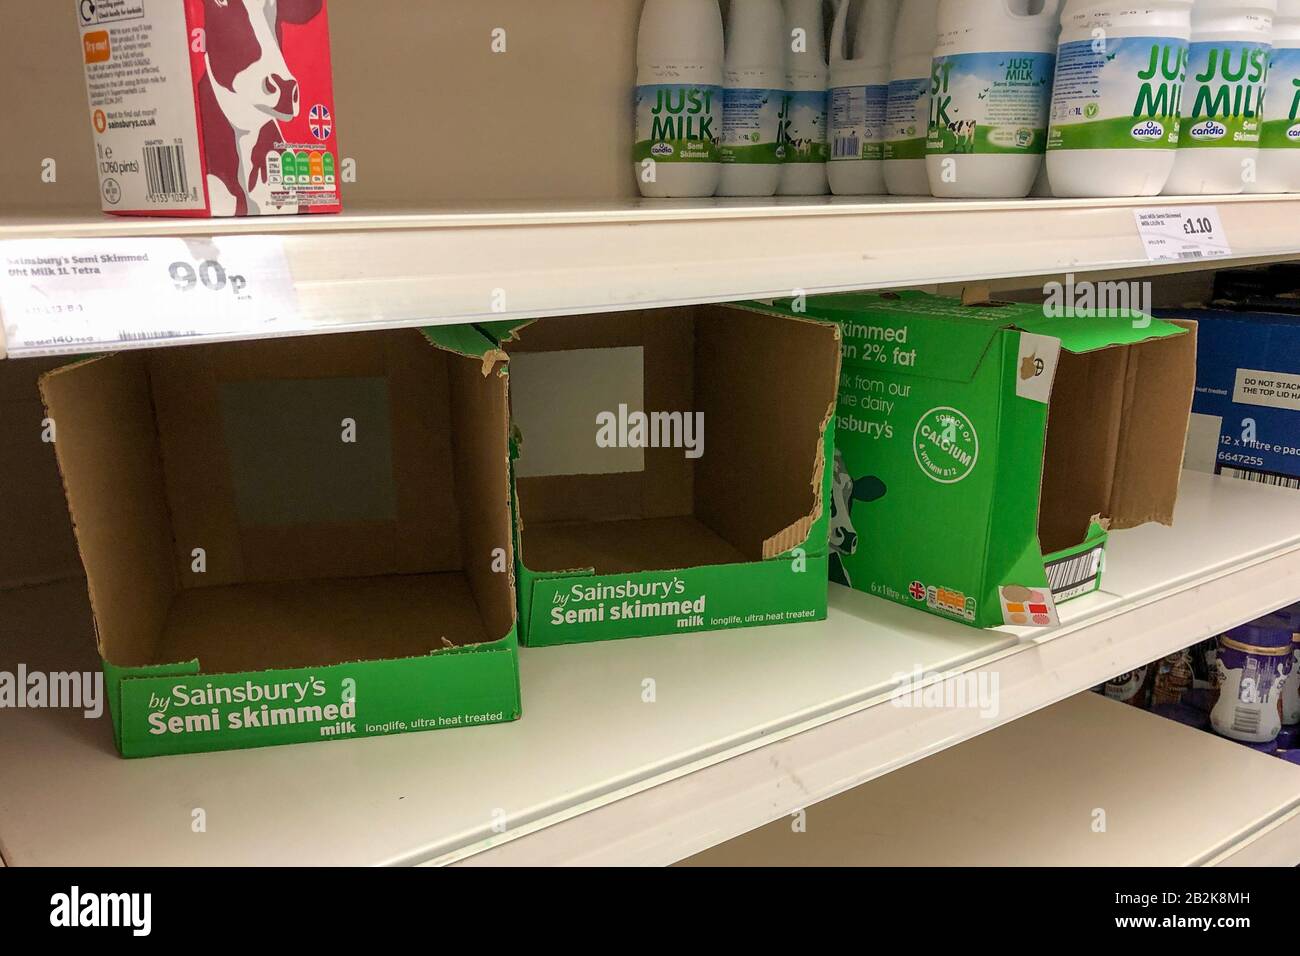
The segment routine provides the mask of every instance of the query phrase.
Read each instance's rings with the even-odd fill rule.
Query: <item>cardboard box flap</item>
[[[1131,528],[1151,521],[1172,524],[1195,386],[1196,368],[1196,326],[1195,322],[1161,323],[1175,326],[1178,336],[1138,345],[1130,351],[1125,393],[1124,420],[1116,455],[1115,474],[1108,513],[1113,529]]]
[[[500,351],[494,338],[484,332],[480,326],[471,324],[424,327],[421,331],[425,338],[437,347],[464,357],[481,359],[483,363],[482,369],[485,376],[498,363],[506,360],[505,354]]]
[[[749,560],[770,559],[807,541],[815,524],[827,513],[823,494],[826,471],[826,437],[835,409],[839,367],[836,348],[840,337],[836,327],[798,315],[796,323],[776,314],[739,314],[725,306],[700,308],[696,336],[701,372],[696,384],[696,400],[708,423],[712,454],[705,454],[698,463],[695,486],[695,515],[742,551]],[[756,469],[762,480],[748,480],[738,463]],[[825,548],[824,540],[811,546],[820,554]]]
[[[81,565],[55,458],[54,432],[47,419],[38,386],[40,376],[67,362],[63,360],[25,360],[0,362],[0,464],[0,488],[17,491],[0,497],[0,528],[4,529],[4,547],[0,547],[0,589],[21,587],[82,576]]]
[[[88,583],[101,657],[112,663],[126,666],[152,664],[178,582],[172,556],[174,546],[150,384],[146,353],[105,356],[46,373],[39,384],[47,411],[57,429],[55,448],[79,548],[87,566],[98,570]]]
[[[1035,308],[1022,317],[1019,313],[1011,326],[1025,332],[1059,339],[1064,350],[1079,354],[1122,345],[1134,345],[1153,340],[1185,334],[1185,330],[1172,323],[1143,316],[1138,318],[1119,316],[1112,317],[1100,316],[1048,317]]]
[[[421,329],[426,338],[439,347],[466,357],[484,359],[484,374],[498,362],[506,361],[506,357],[500,346],[518,339],[518,332],[536,320],[505,320],[468,324],[433,326]]]
[[[478,323],[477,327],[485,334],[499,344],[505,344],[517,340],[521,330],[533,324],[536,320],[530,319],[526,320],[505,320],[484,322]]]
[[[1120,348],[1106,346],[1062,353],[1056,375],[1049,410],[1038,532],[1045,554],[1057,551],[1081,541],[1095,515],[1103,518],[1111,529],[1129,528],[1151,521],[1172,522],[1195,374],[1195,325],[1161,322],[1159,336]]]

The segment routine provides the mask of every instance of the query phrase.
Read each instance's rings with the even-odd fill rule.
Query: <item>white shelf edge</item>
[[[1294,867],[1300,865],[1300,798],[1297,806],[1239,835],[1227,844],[1206,855],[1197,865],[1212,867]]]
[[[1086,200],[836,202],[831,200],[730,206],[718,199],[657,205],[637,202],[565,206],[552,204],[473,210],[231,220],[52,219],[0,225],[0,241],[49,238],[124,239],[171,236],[272,235],[282,238],[297,293],[300,317],[256,333],[219,329],[199,337],[102,343],[63,348],[18,348],[11,335],[10,356],[19,358],[276,335],[292,335],[528,318],[812,294],[1096,272],[1168,272],[1252,262],[1300,254],[1294,223],[1300,216],[1300,195]],[[1218,204],[1234,257],[1153,264],[1147,257],[1132,212],[1139,207],[1194,204]],[[28,338],[41,341],[59,332],[52,326],[29,331]],[[131,330],[130,317],[112,316],[106,328]]]
[[[1300,843],[1291,829],[1300,813],[1300,770],[1202,730],[1198,730],[1085,691],[971,741],[808,808],[803,831],[796,833],[781,819],[687,860],[688,866],[798,865],[1114,866],[1294,865],[1300,861]],[[1106,826],[1095,830],[1095,808],[1104,808]]]
[[[1300,194],[1217,194],[1213,195],[1094,198],[954,199],[882,196],[850,197],[776,197],[769,199],[724,198],[669,200],[634,199],[598,201],[567,199],[448,203],[422,208],[386,207],[347,207],[343,214],[213,218],[115,216],[68,208],[7,210],[0,219],[0,239],[229,235],[234,234],[281,234],[440,229],[482,226],[595,224],[601,222],[632,224],[656,222],[817,217],[931,215],[940,212],[1090,211],[1188,205],[1257,205],[1300,204]]]
[[[997,719],[976,723],[969,711],[922,711],[890,706],[891,693],[878,696],[721,755],[489,840],[425,861],[432,865],[545,865],[560,862],[579,865],[668,865],[1077,693],[1110,676],[1141,665],[1290,602],[1300,591],[1300,543],[1292,543],[1233,568],[1187,579],[1171,591],[1124,602],[1036,639],[1030,638],[963,667],[955,673],[998,671],[1003,707]],[[910,737],[914,747],[900,757],[890,735]]]

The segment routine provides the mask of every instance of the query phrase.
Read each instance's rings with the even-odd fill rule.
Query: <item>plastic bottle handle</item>
[[[850,59],[845,47],[850,0],[832,0],[836,12],[832,29],[828,62],[832,64],[845,62]]]
[[[1060,16],[1063,0],[1044,0],[1044,8],[1037,13],[1020,13],[1013,11],[1010,7],[1011,0],[1002,0],[1005,15],[1011,19],[1019,21],[1033,22],[1045,17],[1057,20]]]

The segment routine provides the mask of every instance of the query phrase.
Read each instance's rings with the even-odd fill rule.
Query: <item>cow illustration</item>
[[[857,501],[867,502],[877,500],[885,495],[886,487],[879,478],[871,475],[855,480],[847,469],[841,451],[837,449],[834,454],[834,459],[831,488],[829,580],[847,586],[853,586],[843,563],[843,557],[856,553],[859,537],[852,523],[852,504]]]
[[[251,215],[266,210],[297,213],[297,206],[280,206],[272,202],[267,167],[267,157],[284,138],[279,123],[295,119],[300,113],[300,87],[282,52],[283,26],[306,24],[321,13],[323,0],[204,0],[206,47],[206,71],[199,84],[204,141],[209,163],[207,183],[213,215]]]
[[[958,153],[967,153],[974,152],[976,126],[976,122],[970,119],[951,121],[947,124],[948,130],[953,134],[955,142],[954,151]]]

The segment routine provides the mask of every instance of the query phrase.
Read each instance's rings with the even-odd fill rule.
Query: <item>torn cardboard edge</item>
[[[489,371],[504,359],[507,372],[509,368],[509,343],[523,341],[524,330],[541,322],[551,325],[556,322],[591,320],[591,315],[503,322],[455,327],[438,326],[423,330],[430,339],[462,354],[482,359],[485,371]],[[825,442],[820,439],[815,453],[810,485],[813,493],[810,511],[778,531],[761,539],[758,551],[760,561],[773,558],[807,543],[812,528],[821,516],[824,508],[821,479],[825,468]],[[594,567],[577,566],[532,572],[538,574],[599,574]],[[824,439],[833,418],[835,405],[833,393],[819,427],[819,438]],[[604,320],[616,320],[620,317],[654,314],[656,310],[631,310],[627,313],[610,313]],[[827,329],[827,323],[804,317],[782,317],[782,321],[796,321]],[[521,540],[526,526],[522,508],[516,508],[516,524]],[[759,310],[722,306],[705,306],[700,309],[748,311],[764,314]],[[835,342],[837,359],[840,334],[838,327],[830,326]],[[677,570],[669,566],[643,569],[658,571]],[[696,307],[688,307],[691,318],[695,318]],[[521,567],[528,567],[526,558],[520,558]],[[520,479],[514,477],[517,495]]]
[[[1078,559],[1055,569],[1054,578],[1070,577],[1097,564],[1107,528],[1129,527],[1153,519],[1169,522],[1177,493],[1179,442],[1186,427],[1167,427],[1190,408],[1193,340],[1186,328],[1141,317],[1049,318],[1034,306],[1010,303],[983,312],[991,297],[972,286],[962,302],[918,293],[854,294],[807,301],[804,316],[843,325],[846,365],[873,381],[858,396],[883,395],[884,382],[901,382],[890,400],[864,400],[842,410],[871,441],[837,429],[860,458],[847,463],[851,476],[874,476],[941,497],[947,520],[970,526],[970,506],[978,510],[974,534],[985,542],[968,559],[928,561],[910,551],[897,560],[862,559],[891,548],[879,538],[887,526],[907,526],[909,535],[922,533],[898,517],[904,500],[885,498],[884,511],[865,511],[866,531],[846,516],[843,551],[832,578],[913,604],[989,626],[1004,619],[989,603],[991,585],[1016,588],[1028,582],[1030,593],[1044,594],[1043,574],[1058,559]],[[954,403],[980,423],[979,437],[991,436],[998,460],[978,485],[993,489],[987,501],[970,503],[963,520],[960,501],[925,484],[915,467],[945,487],[942,474],[926,470],[916,436],[924,419]],[[969,464],[949,480],[960,481],[984,454],[959,445],[966,458],[938,456],[937,465]],[[1037,611],[1001,608],[1037,625],[1053,619],[1050,600]],[[1080,462],[1060,482],[1056,444],[1074,451]],[[1061,512],[1069,534],[1054,527],[1055,501],[1075,502]],[[1003,461],[1026,462],[1019,480],[999,467]],[[867,532],[877,539],[868,553],[852,546]],[[788,316],[795,302],[778,300],[770,310]],[[1080,491],[1085,470],[1107,472]],[[1086,439],[1099,447],[1090,457],[1081,450]],[[902,349],[874,344],[903,341]],[[1026,359],[1033,359],[1029,376],[1024,375]]]
[[[504,372],[512,398],[511,361],[519,352],[659,345],[647,356],[645,408],[704,411],[711,429],[704,473],[677,448],[647,448],[675,478],[658,482],[653,461],[648,472],[521,477],[513,475],[522,644],[544,646],[825,618],[827,548],[824,529],[839,357],[839,330],[828,323],[802,318],[739,315],[756,310],[703,306],[498,323],[476,328],[476,338],[457,333],[459,346],[494,362],[505,352]],[[805,428],[814,445],[811,470],[788,469],[770,487],[758,488],[734,462],[792,461],[788,448],[774,451],[784,433]],[[543,560],[536,551],[588,534],[588,528],[612,548],[612,562]],[[737,537],[735,516],[717,515],[701,500],[723,493],[749,520],[798,496],[801,514],[788,514],[766,528],[750,520]],[[665,560],[640,560],[638,556],[653,551],[679,521],[686,536],[664,552]],[[695,536],[715,538],[722,549],[715,560],[694,560]],[[616,541],[624,520],[627,534],[638,534],[634,521],[659,528],[644,540],[624,548]],[[812,336],[788,357],[784,339],[807,326]],[[715,471],[732,462],[725,476],[708,472],[710,455]],[[716,373],[700,372],[708,363],[723,363]],[[755,393],[763,397],[756,405],[744,398]],[[530,340],[528,329],[546,329]]]
[[[990,296],[988,285],[975,284],[964,288],[960,306],[971,309],[972,318],[999,320],[989,325],[990,337],[985,349],[971,368],[971,378],[985,362],[999,330],[1019,331],[1023,339],[1054,339],[1060,352],[1081,356],[1100,353],[1116,349],[1137,350],[1144,346],[1179,337],[1181,332],[1194,331],[1194,324],[1174,322],[1143,315],[1141,323],[1130,318],[1109,322],[1107,317],[1056,318],[1039,314],[1027,322],[1022,315],[1031,307],[1026,304],[997,301]],[[1172,521],[1172,504],[1139,513],[1129,513],[1121,500],[1108,503],[1107,511],[1114,512],[1112,526],[1118,530],[1153,520],[1168,524]],[[834,300],[842,297],[830,296],[830,302],[817,302],[808,312],[830,321],[838,321],[837,316],[852,311],[852,301],[845,301],[841,309]],[[1055,393],[1056,378],[1060,370],[1059,360],[1054,357],[1048,364],[1046,386],[1038,395],[1019,394],[1047,403],[1048,396]],[[884,293],[876,297],[887,302],[924,301],[935,298],[921,294]],[[1124,378],[1126,391],[1139,387],[1137,376],[1126,371]],[[1077,545],[1069,543],[1055,548],[1044,545],[1043,552],[1047,557]],[[1043,465],[1047,464],[1047,443],[1051,437],[1049,404],[1049,424],[1043,452]],[[1126,410],[1142,399],[1129,395],[1121,406]],[[992,314],[973,311],[991,307],[1009,310]],[[1125,363],[1140,361],[1136,351],[1126,355]],[[1129,440],[1129,431],[1121,428],[1118,433],[1121,442]],[[1099,331],[1098,322],[1112,336],[1107,340],[1105,331]],[[1114,337],[1115,332],[1123,333],[1117,341]],[[919,314],[907,310],[906,315]]]

